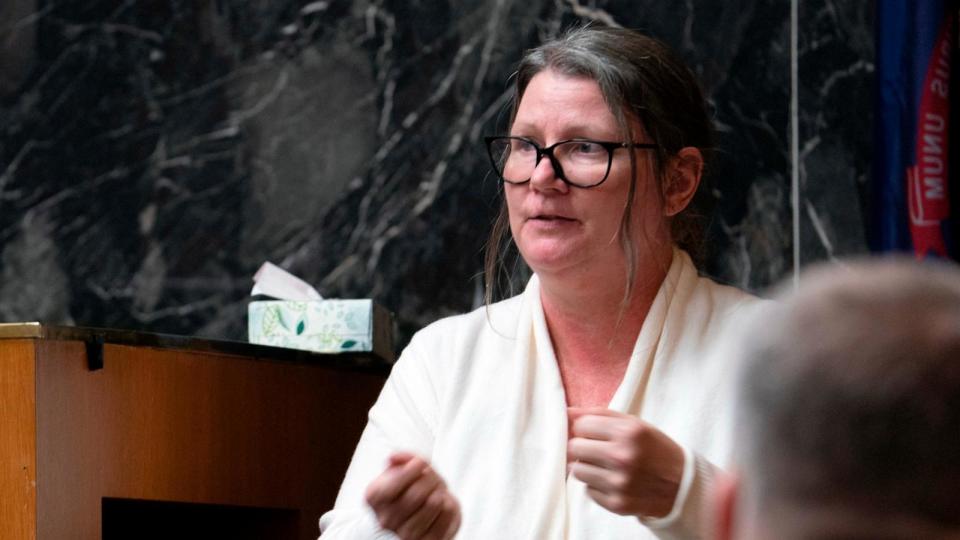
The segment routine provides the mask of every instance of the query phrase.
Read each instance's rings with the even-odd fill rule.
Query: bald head
[[[742,482],[740,509],[744,518],[782,538],[913,538],[919,530],[943,532],[922,537],[945,537],[946,533],[960,534],[960,269],[945,265],[923,265],[907,260],[872,261],[814,269],[803,277],[800,291],[786,296],[772,314],[755,327],[739,379],[738,402],[739,456]]]

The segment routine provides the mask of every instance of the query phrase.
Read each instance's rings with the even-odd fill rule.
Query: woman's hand
[[[447,540],[452,538],[459,528],[461,519],[459,503],[447,489],[442,479],[425,460],[406,452],[397,452],[390,456],[387,469],[371,482],[366,491],[366,501],[373,509],[382,527],[395,533],[402,540]]]
[[[664,517],[670,512],[675,500],[683,473],[684,455],[682,448],[662,432],[635,417],[601,408],[580,408],[570,407],[568,411],[570,438],[568,442],[568,462],[573,476],[586,484],[588,494],[600,505],[614,513],[642,517]]]

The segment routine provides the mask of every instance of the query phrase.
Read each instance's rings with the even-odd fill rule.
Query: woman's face
[[[605,272],[615,269],[622,274],[625,262],[618,238],[621,218],[632,182],[628,149],[619,149],[614,152],[609,175],[600,186],[585,189],[570,186],[557,177],[549,159],[542,158],[528,183],[516,185],[504,183],[512,235],[525,261],[537,274],[583,274],[595,269]],[[528,137],[543,148],[566,139],[586,139],[624,142],[615,118],[610,111],[596,82],[590,79],[569,77],[547,70],[534,76],[528,85],[518,108],[510,135]],[[657,194],[650,151],[636,150],[637,171],[633,229],[635,237],[653,239],[666,231],[660,198]],[[638,252],[642,258],[646,251],[638,244]],[[649,142],[641,135],[634,142]]]

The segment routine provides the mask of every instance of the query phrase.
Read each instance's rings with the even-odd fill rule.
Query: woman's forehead
[[[534,76],[527,85],[520,103],[519,110],[539,109],[545,107],[554,109],[558,113],[573,109],[608,109],[605,99],[597,82],[589,78],[567,76],[551,70],[545,70]]]
[[[561,126],[567,129],[590,129],[619,132],[618,124],[605,99],[597,82],[589,78],[565,76],[550,70],[546,70],[534,76],[528,84],[521,99],[514,122],[514,127],[544,128],[550,126]]]
[[[646,136],[641,122],[629,111],[623,111],[623,116],[629,128],[629,133],[624,133],[619,122],[596,81],[588,77],[566,75],[547,69],[531,78],[521,98],[512,127],[512,131],[538,131],[552,126],[559,127],[566,131],[582,133],[594,132],[594,137],[601,136],[595,132],[601,131],[604,137],[617,139],[628,136],[642,138]]]

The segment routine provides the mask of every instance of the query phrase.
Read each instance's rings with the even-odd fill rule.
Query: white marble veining
[[[776,0],[711,1],[495,0],[401,2],[393,0],[171,2],[161,5],[111,0],[72,3],[8,0],[0,6],[0,216],[0,319],[50,321],[232,338],[245,336],[245,304],[253,271],[266,259],[283,265],[334,297],[373,297],[399,314],[403,336],[438,317],[476,306],[484,240],[497,205],[498,187],[488,172],[481,136],[505,128],[511,74],[522,50],[580,20],[640,28],[674,45],[701,78],[715,110],[720,144],[709,188],[718,203],[707,270],[720,280],[759,290],[790,274],[794,239],[790,208],[790,100],[789,3]],[[869,170],[873,63],[871,2],[800,2],[797,25],[799,251],[801,264],[865,250],[860,194]]]

